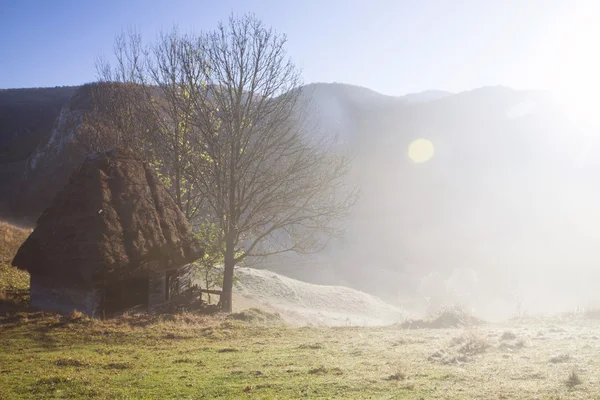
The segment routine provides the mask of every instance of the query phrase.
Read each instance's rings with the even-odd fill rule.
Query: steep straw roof
[[[154,173],[144,162],[129,151],[112,150],[105,153],[87,157],[79,171],[73,174],[67,184],[55,197],[50,206],[38,219],[36,228],[19,249],[11,264],[32,273],[77,281],[90,282],[105,277],[107,273],[126,275],[137,274],[150,270],[165,270],[180,267],[201,257],[203,253],[185,218]]]

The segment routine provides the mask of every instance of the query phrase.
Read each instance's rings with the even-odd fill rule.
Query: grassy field
[[[410,330],[392,326],[379,328],[351,327],[311,327],[293,328],[280,325],[277,321],[247,322],[227,317],[204,317],[186,314],[170,316],[133,316],[104,321],[78,317],[21,313],[2,319],[0,327],[0,399],[62,399],[66,398],[129,399],[297,398],[450,399],[600,399],[600,330],[597,322],[574,316],[562,319],[517,321],[503,326],[482,326],[470,329],[434,329]]]
[[[400,325],[384,327],[292,327],[284,325],[276,315],[252,310],[228,316],[170,315],[132,315],[104,321],[88,319],[80,315],[63,316],[26,311],[28,275],[9,266],[10,261],[28,232],[0,223],[0,399],[191,399],[242,398],[284,399],[297,398],[376,399],[600,399],[600,314],[562,316],[551,319],[520,319],[501,325],[480,325],[470,328],[440,329],[404,329]]]

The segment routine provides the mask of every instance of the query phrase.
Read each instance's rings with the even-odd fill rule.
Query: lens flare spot
[[[408,150],[408,155],[411,160],[416,163],[421,163],[425,162],[429,160],[433,157],[435,151],[432,141],[425,139],[421,138],[415,140],[410,143]]]

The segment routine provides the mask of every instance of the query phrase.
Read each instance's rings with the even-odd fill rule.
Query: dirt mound
[[[236,272],[237,282],[235,291],[234,308],[239,311],[249,308],[259,308],[274,313],[279,313],[285,322],[295,325],[304,325],[308,324],[329,326],[350,325],[386,325],[391,324],[406,315],[401,310],[384,302],[376,297],[360,291],[340,286],[319,285],[307,283],[280,275],[271,271],[247,268],[237,268]]]

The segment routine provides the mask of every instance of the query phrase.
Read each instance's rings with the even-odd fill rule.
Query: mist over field
[[[424,99],[385,96],[360,88],[336,84],[307,87],[314,97],[313,106],[321,111],[319,125],[338,132],[343,143],[352,150],[354,159],[352,176],[361,186],[361,197],[354,212],[348,219],[345,239],[332,242],[327,251],[305,261],[295,258],[273,263],[272,268],[312,282],[347,285],[375,294],[394,304],[416,311],[434,310],[443,305],[460,304],[487,318],[500,319],[524,313],[551,313],[596,307],[599,300],[594,282],[599,278],[597,253],[599,214],[596,208],[600,194],[597,181],[599,169],[596,121],[574,111],[583,104],[567,104],[557,93],[537,91],[519,91],[504,87],[486,87],[456,94],[442,92]],[[411,144],[424,139],[432,148],[424,149],[426,160],[411,160]]]
[[[369,89],[343,84],[309,84],[302,89],[308,103],[309,126],[314,126],[321,135],[337,136],[337,146],[352,153],[353,165],[348,181],[361,189],[360,199],[345,221],[345,238],[333,238],[325,250],[315,254],[275,256],[256,265],[311,283],[348,286],[377,296],[393,305],[416,313],[432,312],[446,305],[463,305],[484,318],[501,319],[524,313],[547,313],[596,307],[599,300],[594,282],[598,279],[598,230],[600,214],[596,209],[600,194],[596,177],[600,171],[595,121],[578,114],[554,92],[520,91],[504,87],[486,87],[458,93],[434,92],[396,97],[382,95]],[[3,191],[4,204],[14,212],[8,217],[20,222],[18,215],[35,216],[58,188],[57,178],[67,176],[69,163],[78,161],[69,127],[80,112],[74,102],[66,103],[54,128],[39,134],[4,136],[4,184],[17,189]],[[21,92],[24,101],[40,101],[38,91]],[[6,114],[16,124],[26,120]],[[2,96],[17,95],[15,91],[4,91]]]

